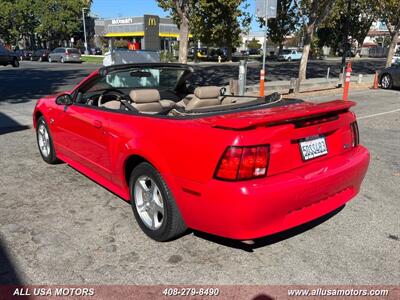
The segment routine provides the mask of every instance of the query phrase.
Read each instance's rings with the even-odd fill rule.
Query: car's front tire
[[[63,57],[61,57],[60,62],[64,64],[65,62]]]
[[[50,63],[52,63],[52,58],[50,56],[48,59],[49,64]]]
[[[20,63],[19,65],[19,62],[17,58],[14,58],[12,62],[12,65],[14,68],[19,67]]]
[[[391,75],[389,74],[383,74],[380,81],[381,87],[384,89],[391,89],[393,85],[393,81]]]
[[[44,118],[45,117],[40,117],[37,122],[36,130],[37,142],[40,154],[45,162],[51,164],[55,164],[59,162],[54,149],[54,146],[51,134],[47,124]]]
[[[161,242],[170,240],[179,237],[185,232],[187,228],[183,220],[172,194],[160,173],[149,163],[143,162],[133,169],[131,174],[129,183],[132,209],[139,226],[146,235],[155,240]]]

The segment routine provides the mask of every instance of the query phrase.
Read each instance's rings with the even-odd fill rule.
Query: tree
[[[362,46],[363,42],[369,31],[373,22],[377,19],[378,12],[378,8],[375,2],[368,0],[351,0],[350,13],[347,12],[348,4],[348,0],[337,0],[329,15],[324,22],[321,27],[317,29],[317,34],[320,40],[320,46],[327,46],[331,47],[335,50],[346,48],[346,45],[350,45],[357,40],[357,44]],[[348,41],[346,33],[348,29],[348,32],[350,38]]]
[[[191,19],[191,31],[195,37],[208,45],[216,45],[228,48],[227,49],[227,59],[231,60],[234,47],[240,44],[240,35],[248,30],[251,20],[250,14],[246,12],[248,5],[247,0],[215,0],[211,1],[207,0],[199,0],[195,6],[193,15]]]
[[[267,30],[268,36],[271,40],[275,44],[279,45],[279,52],[280,54],[283,48],[283,44],[287,36],[295,31],[296,27],[298,23],[299,19],[298,15],[295,10],[294,1],[292,0],[278,0],[277,13],[276,18],[268,19],[268,26]],[[265,21],[263,18],[259,18],[258,21],[261,27],[265,25]]]
[[[46,41],[53,42],[59,40],[69,40],[73,35],[82,33],[82,23],[81,12],[83,7],[90,7],[92,0],[17,0],[0,0],[0,38],[9,43],[16,44],[22,39],[28,40],[32,46],[33,39],[36,35]]]
[[[82,28],[82,8],[86,7],[85,1],[79,0],[71,0],[67,1],[61,0],[43,0],[38,2],[38,14],[40,22],[36,29],[37,33],[41,35],[43,39],[52,43],[56,41],[68,40],[75,34],[81,32]]]
[[[248,49],[252,49],[259,50],[261,47],[261,45],[258,40],[256,40],[253,36],[253,39],[247,43],[247,47]]]
[[[300,64],[299,73],[298,77],[300,81],[306,79],[306,71],[311,44],[313,37],[315,31],[320,24],[324,21],[331,9],[335,1],[336,0],[294,0],[295,8],[299,15],[304,31],[303,53]]]
[[[170,11],[174,21],[178,26],[180,31],[179,44],[179,63],[187,63],[187,58],[189,35],[189,22],[196,0],[157,0],[159,6],[166,11]]]
[[[388,56],[386,63],[386,67],[390,66],[393,58],[397,43],[399,39],[400,33],[400,4],[398,0],[378,0],[380,8],[380,16],[384,23],[385,23],[390,35],[391,41],[389,48]]]

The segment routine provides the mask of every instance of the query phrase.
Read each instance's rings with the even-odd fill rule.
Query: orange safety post
[[[264,88],[265,90],[265,85],[264,87],[265,81],[265,71],[263,68],[260,72],[260,89],[259,94],[260,92],[260,97],[264,97],[265,93]]]
[[[351,62],[348,62],[346,70],[346,74],[344,87],[343,94],[343,100],[346,101],[348,100],[348,96],[350,83],[350,78],[352,69],[351,66]]]
[[[373,89],[378,89],[378,72],[375,72],[374,81],[373,85]]]

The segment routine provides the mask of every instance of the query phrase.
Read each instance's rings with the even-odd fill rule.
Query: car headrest
[[[134,90],[130,91],[129,95],[133,102],[136,103],[149,103],[156,102],[160,101],[160,94],[158,90],[156,89],[137,89],[139,90]]]
[[[221,88],[217,86],[205,86],[203,87],[197,87],[194,92],[195,96],[200,99],[203,99],[216,98],[220,96],[220,90]]]

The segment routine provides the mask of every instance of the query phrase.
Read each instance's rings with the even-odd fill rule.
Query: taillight
[[[359,143],[359,132],[357,123],[356,121],[350,124],[352,140],[352,147],[356,147]]]
[[[269,145],[265,145],[261,146],[240,147],[232,146],[228,147],[220,160],[214,175],[217,179],[233,181],[257,178],[266,176],[269,160]]]

